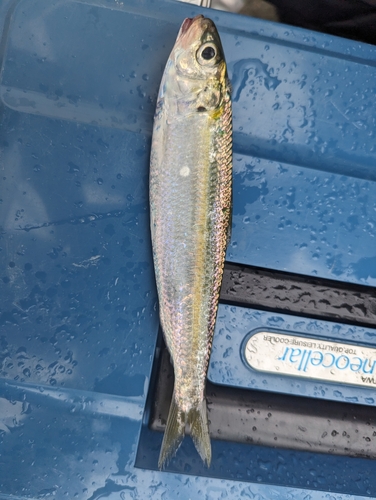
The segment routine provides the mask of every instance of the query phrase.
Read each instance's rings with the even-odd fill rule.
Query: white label
[[[314,340],[308,338],[268,332],[259,332],[249,338],[245,347],[245,358],[249,365],[255,370],[284,375],[288,375],[339,383],[372,387],[376,387],[376,349],[356,346],[342,343]]]

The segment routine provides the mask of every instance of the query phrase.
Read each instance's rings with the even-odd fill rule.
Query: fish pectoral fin
[[[206,401],[205,397],[198,407],[191,409],[188,413],[187,421],[190,426],[191,434],[194,444],[200,456],[208,468],[210,466],[211,460],[211,446],[209,432]]]
[[[176,403],[174,395],[173,395],[170,407],[165,431],[158,462],[158,467],[161,471],[172,457],[174,457],[184,438],[185,432],[186,421],[184,412],[180,411]]]

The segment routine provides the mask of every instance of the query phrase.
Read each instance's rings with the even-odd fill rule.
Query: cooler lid
[[[375,437],[361,434],[371,440],[357,458],[282,448],[275,450],[259,440],[255,445],[213,439],[213,466],[205,470],[187,439],[169,469],[177,475],[154,471],[162,435],[149,429],[161,346],[157,342],[159,327],[149,233],[148,198],[148,165],[153,112],[162,70],[183,18],[207,11],[170,1],[20,0],[0,3],[1,55],[1,195],[0,380],[1,438],[0,498],[99,498],[200,497],[203,491],[210,497],[306,498],[309,487],[316,498],[371,495],[376,485],[370,461],[365,459]],[[354,285],[369,296],[376,274],[376,263],[373,246],[375,192],[374,153],[375,120],[373,111],[376,47],[221,12],[210,11],[222,38],[233,86],[234,116],[234,219],[227,261],[245,273],[275,271],[339,283],[354,292]],[[322,383],[254,370],[243,349],[251,335],[277,336],[297,342],[335,342],[365,351],[374,347],[374,329],[366,320],[347,318],[345,323],[327,316],[314,319],[305,310],[288,312],[221,296],[227,303],[220,306],[209,376],[217,385],[249,391],[250,380],[254,388],[305,396],[336,399],[338,404],[356,396],[363,405],[372,405],[373,389],[329,381],[321,391]],[[284,355],[294,365],[297,352]],[[234,373],[240,366],[243,376]],[[227,335],[233,340],[229,350]]]

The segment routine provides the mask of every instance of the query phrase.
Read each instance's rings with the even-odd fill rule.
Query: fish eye
[[[214,58],[216,54],[215,48],[211,46],[207,46],[202,50],[201,55],[205,60],[209,60]]]
[[[204,44],[199,48],[198,53],[198,58],[197,56],[198,62],[202,65],[212,64],[217,61],[216,60],[218,53],[216,46],[212,43],[209,42]]]

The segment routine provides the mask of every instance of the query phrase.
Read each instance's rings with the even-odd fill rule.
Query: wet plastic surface
[[[349,347],[360,345],[368,347],[375,347],[376,330],[307,318],[220,304],[218,314],[208,374],[208,378],[211,382],[223,385],[284,393],[374,406],[376,402],[376,388],[373,362],[367,366],[367,372],[364,376],[370,378],[369,387],[356,387],[342,383],[331,382],[327,383],[319,380],[305,379],[294,376],[284,376],[277,373],[270,374],[252,369],[246,362],[244,358],[245,343],[249,336],[258,331],[288,333],[318,342],[322,340],[337,342],[345,340],[349,343]]]
[[[182,19],[202,11],[198,8],[172,2],[19,0],[0,3],[1,42],[0,215],[1,236],[0,335],[0,498],[162,498],[229,497],[284,498],[336,498],[371,496],[375,492],[365,465],[347,467],[351,481],[337,484],[335,470],[343,470],[343,463],[330,456],[326,467],[316,467],[317,458],[311,454],[304,466],[313,479],[299,473],[300,456],[294,452],[279,455],[273,449],[245,447],[237,457],[221,443],[216,452],[217,472],[206,470],[196,477],[193,469],[177,476],[134,467],[158,330],[158,321],[148,225],[148,163],[153,111],[161,74]],[[212,12],[221,35],[234,88],[235,157],[233,234],[228,259],[237,262],[372,285],[376,277],[376,259],[373,252],[375,192],[374,151],[375,118],[373,113],[376,48],[224,13]],[[239,477],[228,467],[229,460],[249,463],[253,474]],[[187,441],[181,457],[191,450]]]

